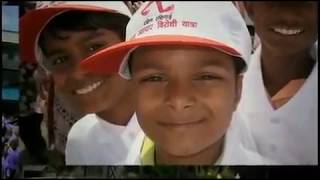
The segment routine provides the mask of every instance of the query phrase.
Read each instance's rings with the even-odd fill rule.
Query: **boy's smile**
[[[273,31],[279,34],[287,36],[298,35],[302,33],[303,33],[304,29],[302,28],[295,27],[291,28],[287,27],[283,27],[279,26],[280,27],[275,27],[271,28]]]
[[[88,85],[80,89],[76,89],[75,92],[75,94],[81,95],[86,94],[92,92],[103,84],[104,82],[105,81],[102,80],[98,81],[94,83]]]
[[[295,19],[286,19],[285,17],[281,17],[281,14],[280,17],[276,20],[270,20],[268,24],[267,22],[264,26],[268,27],[269,25],[269,33],[265,32],[268,37],[269,35],[270,40],[277,41],[281,41],[277,43],[291,43],[296,41],[300,41],[308,37],[308,33],[310,33],[310,28],[306,27],[306,25],[298,19],[294,20]],[[267,30],[267,28],[264,29]]]
[[[317,37],[317,27],[316,25],[318,21],[317,18],[317,2],[293,2],[289,1],[287,2],[245,2],[247,11],[250,18],[254,21],[256,32],[261,39],[262,44],[269,49],[273,49],[275,53],[276,52],[280,54],[287,52],[295,53],[301,51],[310,44],[316,41]]]
[[[161,126],[169,131],[172,131],[181,132],[190,130],[191,128],[195,128],[195,129],[199,128],[200,125],[204,125],[208,120],[205,118],[196,117],[196,115],[194,114],[188,115],[181,113],[180,114],[176,113],[176,114],[171,116],[168,114],[166,115],[170,118],[159,119],[157,122],[158,125]]]

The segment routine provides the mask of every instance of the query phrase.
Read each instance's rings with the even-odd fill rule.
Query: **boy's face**
[[[254,22],[256,31],[260,38],[263,44],[276,52],[282,53],[291,52],[297,52],[311,47],[318,37],[317,20],[317,2],[273,2],[267,1],[265,2],[245,2],[246,9],[249,15]]]
[[[137,48],[132,57],[132,77],[136,92],[136,111],[140,126],[149,137],[156,143],[157,147],[172,155],[181,156],[188,156],[199,152],[219,141],[225,133],[231,120],[232,114],[235,109],[240,97],[241,89],[241,76],[235,76],[235,68],[232,57],[209,48],[190,46],[154,46]]]
[[[72,109],[85,113],[90,113],[99,112],[108,108],[114,107],[118,101],[125,93],[127,81],[117,75],[100,75],[89,73],[81,69],[79,65],[82,60],[96,52],[99,49],[121,42],[120,38],[115,32],[105,29],[99,29],[97,30],[71,31],[58,31],[57,35],[58,37],[53,36],[48,33],[44,35],[44,56],[45,56],[43,64],[50,72],[52,74],[55,85],[55,89],[62,102]]]

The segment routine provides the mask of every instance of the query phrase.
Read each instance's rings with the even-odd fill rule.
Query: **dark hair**
[[[236,75],[241,74],[244,69],[246,65],[245,61],[241,58],[239,57],[233,57],[235,69]]]
[[[42,50],[45,51],[44,47],[44,43],[47,35],[49,35],[59,39],[61,38],[58,33],[58,32],[62,30],[69,31],[95,30],[100,28],[104,28],[116,32],[121,40],[125,41],[126,26],[130,18],[124,15],[118,13],[98,12],[93,12],[73,11],[69,11],[55,17],[49,22],[41,33],[39,40],[39,45]]]
[[[242,72],[246,65],[244,60],[242,58],[238,57],[233,57],[234,67],[235,65],[235,71],[236,75],[238,75]],[[129,73],[132,74],[132,61],[133,53],[135,52],[132,52],[128,58],[128,65]]]

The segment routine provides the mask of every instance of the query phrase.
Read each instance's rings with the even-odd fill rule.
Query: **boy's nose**
[[[87,76],[89,72],[83,68],[81,68],[80,63],[80,62],[84,60],[87,56],[79,54],[78,55],[74,57],[74,63],[75,61],[73,71],[74,77],[78,79],[82,79],[83,77]]]
[[[195,102],[194,90],[193,89],[192,84],[191,84],[184,82],[180,82],[174,81],[176,82],[168,82],[166,89],[165,101],[168,106],[175,111],[183,111],[193,107]]]

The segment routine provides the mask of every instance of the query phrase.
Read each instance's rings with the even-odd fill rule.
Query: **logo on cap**
[[[39,9],[46,8],[58,5],[63,4],[66,2],[64,1],[39,1],[41,2],[37,2],[36,7],[36,9]]]
[[[142,15],[144,16],[148,15],[150,11],[149,8],[152,5],[150,4],[156,3],[157,8],[159,12],[159,13],[168,12],[174,10],[174,4],[171,5],[167,7],[163,7],[163,5],[161,1],[150,1],[144,8],[141,12]]]

